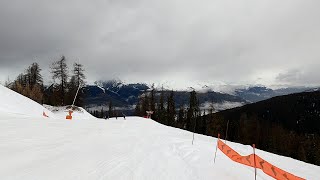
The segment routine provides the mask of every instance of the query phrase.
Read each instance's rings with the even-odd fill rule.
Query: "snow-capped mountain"
[[[129,114],[132,114],[133,107],[137,102],[140,95],[144,92],[150,88],[145,84],[140,83],[132,84],[126,84],[120,81],[113,80],[109,81],[101,81],[95,82],[95,85],[88,85],[82,89],[85,91],[85,98],[84,100],[86,108],[94,110],[100,109],[102,108],[107,109],[111,101],[114,107],[129,111]]]
[[[306,92],[313,92],[320,91],[320,90],[319,86],[318,88],[312,88],[305,91]]]
[[[249,87],[237,89],[235,91],[235,95],[244,99],[250,102],[256,102],[268,99],[276,96],[287,95],[289,94],[303,92],[311,88],[305,87],[296,87],[286,88],[274,89],[268,88],[264,86],[249,86]]]
[[[152,87],[149,85],[142,83],[137,83],[127,84],[119,80],[111,80],[109,81],[99,81],[95,82],[95,85],[89,85],[84,88],[84,91],[86,95],[85,102],[87,108],[96,110],[107,109],[110,101],[112,101],[112,104],[119,109],[123,110],[127,109],[131,115],[133,111],[133,106],[137,104],[139,98],[142,94],[146,92],[148,93]],[[222,110],[230,108],[240,106],[247,103],[247,101],[239,97],[232,95],[213,91],[209,88],[204,91],[199,91],[195,89],[198,93],[198,98],[201,106],[204,110],[208,105],[208,104],[213,102],[216,110]],[[175,98],[176,108],[188,105],[191,88],[187,90],[175,90]],[[166,97],[171,90],[163,88],[163,90]],[[162,87],[157,86],[156,91],[161,91]],[[159,93],[156,93],[156,98],[159,98]]]

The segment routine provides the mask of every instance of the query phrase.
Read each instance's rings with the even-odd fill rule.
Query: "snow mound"
[[[1,85],[0,86],[0,112],[1,114],[12,115],[19,115],[35,117],[44,117],[43,112],[50,117],[54,116],[54,114],[44,107],[36,102],[26,97],[7,88]]]
[[[55,114],[56,118],[62,119],[61,118],[65,119],[67,114],[69,114],[68,112],[71,108],[71,106],[63,106],[57,107],[48,105],[44,105],[45,108],[48,109]],[[81,107],[77,107],[75,106],[74,110],[73,108],[72,118],[73,120],[86,119],[97,119],[89,113],[84,109]]]

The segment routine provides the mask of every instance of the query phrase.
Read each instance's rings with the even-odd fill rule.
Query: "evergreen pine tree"
[[[199,107],[197,98],[195,90],[193,90],[190,94],[189,106],[187,114],[186,129],[190,131],[194,131],[194,129],[196,125],[196,121],[199,114]]]
[[[142,112],[145,116],[146,112],[146,111],[150,111],[150,107],[149,98],[147,93],[146,90],[142,96]]]
[[[160,93],[160,98],[159,103],[157,109],[157,116],[158,122],[163,123],[165,123],[165,115],[164,100],[164,93],[163,86]]]
[[[41,73],[40,75],[41,68],[40,68],[38,63],[35,62],[33,63],[28,67],[26,71],[26,75],[28,80],[28,84],[30,85],[31,89],[36,85],[42,86],[43,82],[43,79]]]
[[[109,118],[113,117],[114,116],[113,105],[111,99],[109,102],[109,110],[108,115],[109,113]]]
[[[178,127],[184,129],[185,129],[185,109],[182,107],[181,106],[178,113],[177,126]]]
[[[206,135],[207,123],[207,117],[209,116],[206,116],[206,112],[204,108],[203,114],[201,118],[202,122],[201,121],[201,126],[200,133],[204,134],[205,135]]]
[[[83,65],[78,63],[74,63],[73,66],[73,74],[70,80],[69,87],[69,97],[71,97],[72,104],[74,97],[75,96],[77,91],[80,85],[80,88],[85,85],[85,78]],[[80,106],[84,105],[83,104],[84,93],[80,89],[78,92],[75,103],[75,105]]]
[[[52,62],[51,71],[53,80],[58,79],[60,82],[60,84],[58,84],[59,88],[58,90],[59,94],[59,97],[58,97],[61,101],[61,105],[65,105],[65,101],[67,89],[68,72],[68,68],[66,63],[66,59],[65,56],[62,56],[61,59],[53,63]]]
[[[174,93],[172,90],[169,96],[168,95],[167,108],[167,117],[166,115],[167,121],[167,125],[170,126],[175,126],[175,113],[176,115],[175,109],[174,94]]]
[[[152,89],[150,93],[150,99],[149,97],[150,101],[150,110],[154,112],[153,113],[152,117],[157,117],[156,107],[155,98],[155,94],[154,83],[152,86]]]
[[[103,107],[100,112],[100,118],[104,118],[104,112]]]

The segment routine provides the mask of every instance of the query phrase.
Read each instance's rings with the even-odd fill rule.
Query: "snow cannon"
[[[67,121],[68,120],[72,120],[72,115],[73,111],[71,110],[68,111],[69,115],[66,116]]]

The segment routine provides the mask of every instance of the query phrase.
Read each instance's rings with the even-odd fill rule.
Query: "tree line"
[[[169,126],[175,127],[202,134],[206,134],[207,128],[207,123],[205,118],[203,118],[206,113],[204,109],[201,113],[199,101],[197,97],[197,93],[194,90],[190,92],[189,103],[188,105],[176,108],[175,97],[175,91],[165,91],[162,87],[161,91],[157,91],[152,85],[151,91],[146,91],[140,96],[135,109],[135,115],[140,116],[145,116],[147,111],[153,111],[151,118],[160,123]],[[209,112],[213,112],[214,110],[213,106],[210,106]]]
[[[43,82],[43,77],[41,73],[42,70],[37,62],[33,63],[25,69],[24,73],[20,73],[12,82],[8,80],[5,84],[5,86],[41,104],[46,104],[55,106],[59,105],[60,106],[69,105],[73,103],[73,99],[79,86],[85,84],[85,79],[84,68],[82,64],[78,63],[74,63],[72,69],[70,73],[65,56],[63,56],[58,60],[53,62],[50,67],[51,76],[53,81],[51,85],[46,87]],[[80,90],[78,96],[75,102],[75,105],[82,106],[84,93]]]
[[[116,117],[116,118],[120,117],[124,117],[125,119],[125,115],[126,113],[121,110],[117,110],[114,106],[112,101],[110,100],[108,105],[108,109],[104,110],[102,106],[101,110],[93,110],[87,109],[88,112],[92,115],[98,118],[102,118],[106,119]]]

